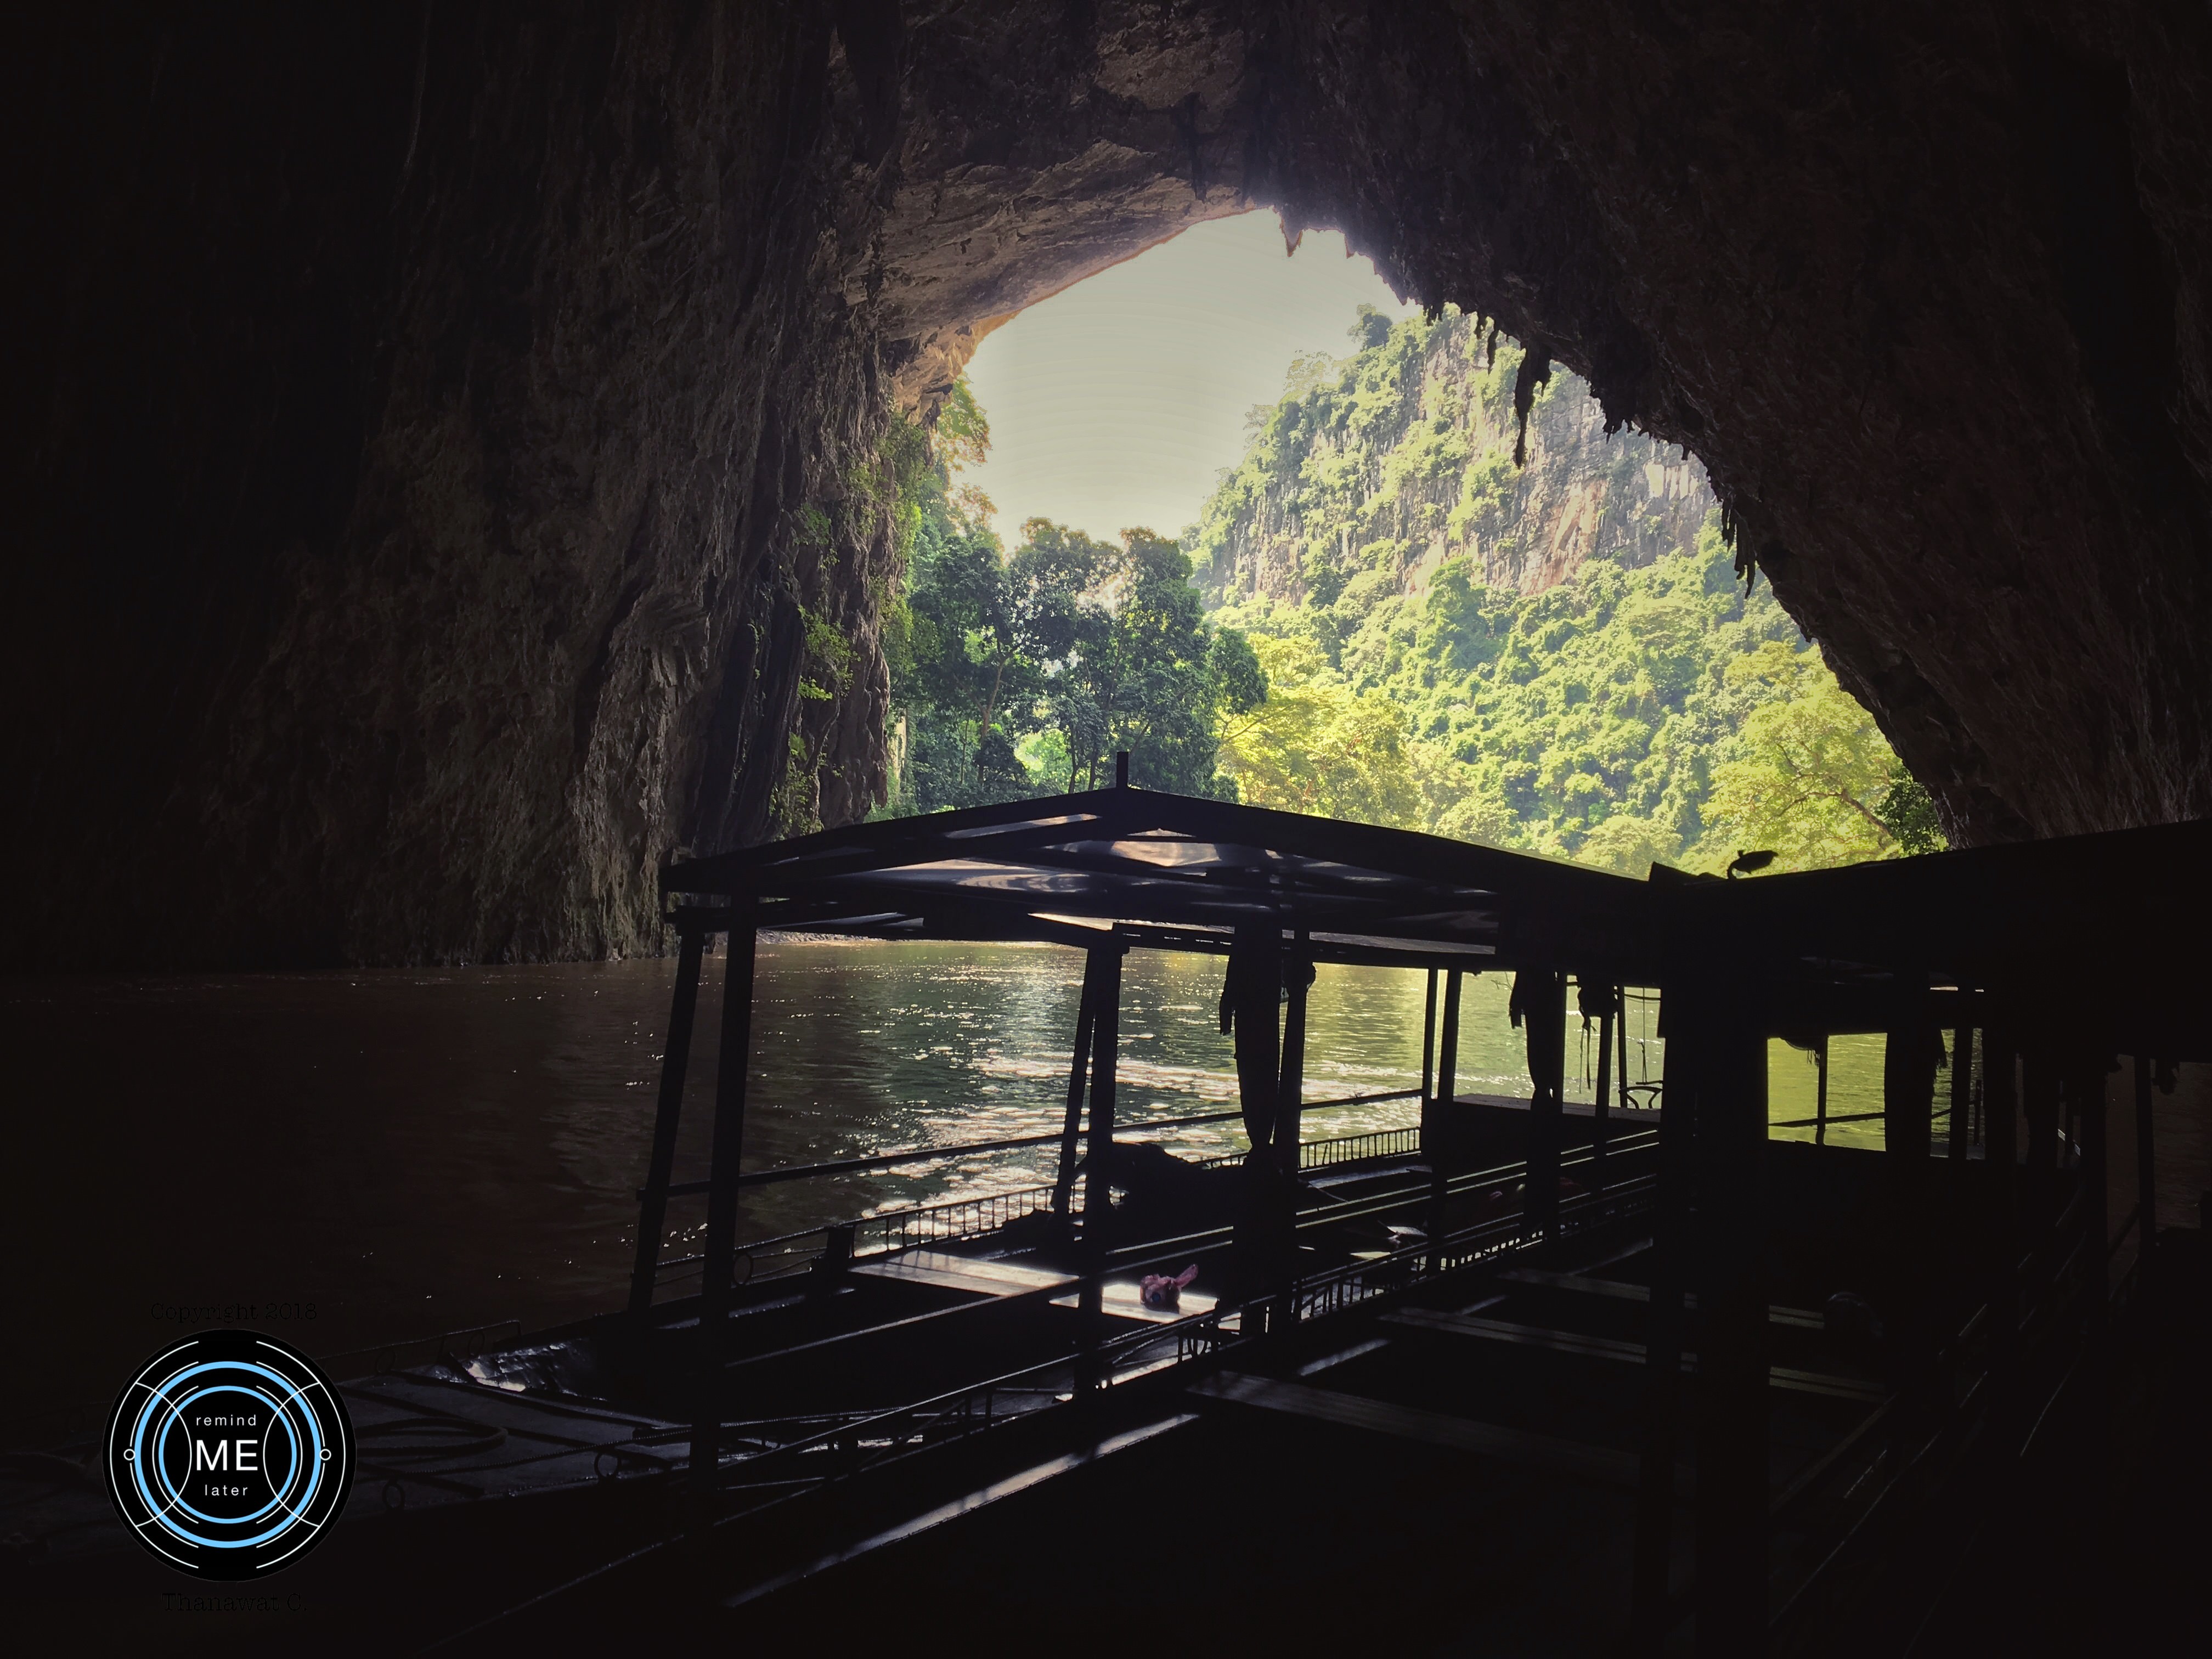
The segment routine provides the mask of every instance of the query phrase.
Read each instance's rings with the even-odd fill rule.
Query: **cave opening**
[[[1196,226],[991,325],[937,412],[933,464],[912,474],[901,575],[887,621],[890,753],[882,814],[901,816],[1091,787],[1125,750],[1140,785],[1439,832],[1565,857],[1642,878],[1655,861],[1717,872],[1748,846],[1767,849],[1789,870],[1929,850],[1942,844],[1931,800],[1771,595],[1732,580],[1742,564],[1705,471],[1686,450],[1610,424],[1587,381],[1449,304],[1429,315],[1406,302],[1333,231],[1286,237],[1278,215],[1260,210]]]
[[[1003,1203],[967,1165],[909,1180],[959,1095],[1027,1149],[1068,1144],[1069,1034],[1127,990],[1127,1029],[1097,1040],[1156,1117],[1222,1086],[1214,966],[1075,974],[1001,940],[878,941],[886,974],[849,939],[760,956],[760,1042],[792,1064],[741,1145],[748,1003],[712,1009],[736,914],[695,916],[683,955],[663,904],[678,855],[1103,783],[1132,755],[1134,781],[1558,856],[1642,913],[1779,918],[1689,964],[1693,1250],[1736,1396],[1706,1391],[1695,1415],[1758,1485],[1725,1400],[1759,1398],[1759,1332],[1829,1329],[1730,1265],[1769,1217],[1854,1228],[1915,1302],[1911,1280],[1948,1277],[1992,1316],[1859,1354],[1898,1410],[1853,1443],[1911,1482],[1934,1413],[1998,1400],[1987,1529],[1932,1510],[1902,1571],[1963,1587],[1922,1644],[2152,1623],[2202,1558],[2201,1504],[2160,1536],[2207,1364],[2201,1319],[2211,1052],[2188,868],[2212,810],[2212,15],[2148,1],[466,0],[263,14],[134,0],[25,17],[6,67],[5,645],[0,1036],[15,1131],[5,1202],[36,1286],[31,1317],[67,1328],[11,1386],[65,1417],[140,1354],[250,1284],[331,1350],[365,1355],[419,1336],[430,1398],[507,1399],[552,1378],[544,1351],[484,1334],[584,1320],[613,1304],[635,1249],[639,1153],[688,975],[705,1019],[736,1034],[726,1074],[702,1050],[693,1097],[738,1106],[714,1224],[732,1249],[740,1154],[830,1166],[842,1208],[749,1188],[748,1227],[825,1270],[769,1320],[812,1321],[842,1290],[852,1217]],[[1249,233],[1300,279],[1368,262],[1377,289],[1249,388],[1212,356],[1255,319],[1245,283],[1139,385],[1062,387],[1132,405],[1150,444],[1117,459],[1079,418],[1057,441],[1115,477],[1097,505],[991,471],[1053,425],[995,373],[1054,309]],[[1317,1062],[1332,1043],[1366,1084],[1347,1109],[1453,1096],[1462,970],[1313,1000]],[[1559,1104],[1573,1016],[1555,963],[1468,986],[1469,1073]],[[1794,933],[1790,895],[1873,893],[1897,937],[1952,929],[1960,957],[1850,954],[1863,916],[1828,902],[1844,943],[1776,963],[1861,981],[1818,1030],[1741,963]],[[1660,1005],[1593,971],[1583,1054],[1662,1097]],[[1760,1050],[1771,1131],[1857,1160],[1818,1206],[1759,1193]],[[1517,1558],[1376,1556],[1383,1576],[1457,1592],[1471,1559],[1506,1602]],[[2125,1340],[2079,1368],[2036,1346],[2075,1314]],[[714,1160],[694,1110],[659,1156],[682,1188]],[[92,1503],[82,1450],[9,1463]],[[1735,1603],[1751,1650],[1770,1582],[1752,1552]],[[1579,1346],[1617,1380],[1607,1291]],[[578,1492],[641,1488],[563,1444]],[[1846,1299],[1836,1334],[1877,1343],[1872,1301]],[[1985,1391],[1954,1364],[2040,1355]],[[1567,1447],[1581,1479],[1622,1462],[1620,1444]],[[2071,1474],[2118,1468],[2132,1519]],[[1754,1540],[1771,1510],[1706,1504]],[[1914,1599],[1837,1592],[1873,1620]]]
[[[50,877],[5,922],[9,960],[223,964],[528,960],[657,951],[652,873],[672,847],[733,844],[873,811],[889,784],[881,609],[892,580],[893,417],[927,419],[995,319],[1194,225],[1270,207],[1291,231],[1335,228],[1424,312],[1456,307],[1588,381],[1608,422],[1697,455],[1757,570],[1920,784],[1944,835],[1960,846],[2187,817],[2207,806],[2203,325],[2202,139],[2185,112],[2203,33],[2059,6],[2032,21],[1691,24],[1662,7],[1607,29],[1543,28],[1510,11],[1419,3],[1376,21],[1323,0],[1249,16],[1227,0],[980,13],[883,3],[555,19],[488,3],[249,29],[218,18],[155,28],[127,9],[46,17],[25,40],[21,134],[26,311],[9,456],[20,528],[12,773],[27,784],[10,856]]]

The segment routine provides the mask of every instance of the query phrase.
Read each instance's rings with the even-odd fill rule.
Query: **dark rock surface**
[[[671,844],[720,844],[862,812],[880,786],[884,675],[873,629],[897,558],[889,453],[899,405],[924,416],[989,321],[1189,223],[1255,201],[1346,232],[1418,298],[1484,313],[1591,380],[1609,413],[1698,453],[1759,564],[1971,842],[2199,816],[2212,806],[2212,364],[2207,331],[2212,24],[2203,9],[2136,3],[1819,4],[1358,0],[533,5],[483,2],[332,11],[80,6],[29,24],[9,59],[11,318],[6,367],[9,865],[23,884],[0,945],[7,961],[260,963],[539,957],[657,948],[651,875]]]

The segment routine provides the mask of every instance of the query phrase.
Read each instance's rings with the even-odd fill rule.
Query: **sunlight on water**
[[[889,1149],[1054,1133],[1062,1125],[1083,964],[1076,952],[1053,947],[856,945],[781,939],[762,945],[751,1091],[761,1108],[749,1133],[748,1168],[824,1162]],[[1241,1152],[1246,1141],[1235,1121],[1146,1133],[1146,1122],[1233,1109],[1237,1095],[1231,1041],[1218,1030],[1219,958],[1140,951],[1124,963],[1117,1120],[1123,1132],[1192,1158]],[[1322,966],[1310,995],[1305,1095],[1315,1100],[1418,1086],[1425,976],[1401,970]],[[843,1213],[909,1206],[1053,1180],[1057,1149],[1048,1146],[939,1165],[750,1194],[746,1232],[762,1236]],[[1466,1091],[1525,1091],[1521,1038],[1506,1025],[1507,979],[1492,976],[1469,981],[1463,1015],[1460,1085]],[[1395,1102],[1316,1112],[1306,1122],[1310,1137],[1346,1135],[1416,1121],[1416,1103]],[[704,1132],[687,1139],[687,1152],[704,1162]]]
[[[27,1237],[70,1240],[69,1254],[36,1286],[42,1304],[95,1311],[113,1350],[85,1351],[89,1393],[167,1332],[151,1307],[266,1297],[316,1304],[310,1346],[324,1353],[510,1316],[540,1324],[618,1306],[633,1256],[635,1199],[650,1143],[674,964],[666,959],[538,967],[16,980],[0,991],[1,1037],[23,1061],[18,1156],[1,1170],[6,1205]],[[761,946],[744,1167],[760,1170],[921,1146],[1055,1133],[1061,1122],[1083,964],[1071,949],[768,940]],[[1234,1108],[1231,1045],[1218,1030],[1219,958],[1137,951],[1125,963],[1119,1119],[1124,1131],[1196,1158],[1243,1150],[1237,1121],[1146,1134],[1146,1122]],[[1324,965],[1310,994],[1307,1098],[1413,1088],[1419,1080],[1422,973]],[[868,1175],[748,1190],[740,1236],[760,1238],[847,1217],[1051,1182],[1057,1148],[1048,1146]],[[1489,973],[1467,981],[1458,1075],[1462,1093],[1528,1093],[1522,1036],[1506,1019],[1511,975]],[[678,1180],[706,1175],[724,957],[708,959],[678,1146]],[[1880,1110],[1881,1039],[1836,1040],[1830,1109],[1838,1118]],[[1814,1070],[1804,1054],[1776,1043],[1770,1065],[1773,1122],[1812,1116]],[[1310,1113],[1304,1133],[1316,1139],[1413,1124],[1418,1105],[1402,1101]],[[1631,1084],[1662,1075],[1656,1001],[1631,1000],[1628,1023]],[[1569,1097],[1590,1097],[1596,1036],[1570,1014]],[[704,1202],[678,1199],[669,1213],[678,1255],[696,1248]],[[1879,1120],[1834,1127],[1837,1145],[1880,1146]]]

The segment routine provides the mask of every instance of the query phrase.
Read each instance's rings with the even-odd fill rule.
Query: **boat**
[[[554,1331],[465,1333],[348,1383],[362,1450],[347,1540],[301,1564],[301,1581],[375,1566],[417,1587],[384,1642],[543,1644],[631,1626],[781,1640],[896,1640],[931,1618],[1052,1618],[1060,1647],[1196,1651],[1269,1633],[1309,1643],[1442,1640],[1474,1628],[1547,1652],[1613,1651],[1630,1638],[1736,1651],[1851,1625],[1849,1608],[1912,1506],[1972,1481],[1967,1448],[2019,1431],[2024,1402],[2057,1401],[2110,1307],[2102,1127],[2106,1054],[2212,1056],[2204,969],[2183,947],[2104,926],[2212,848],[2204,824],[1737,882],[1656,872],[1647,883],[1438,837],[1132,788],[1115,787],[849,828],[667,865],[660,877],[678,968],[627,1305]],[[753,942],[764,933],[1053,944],[1084,952],[1085,979],[1058,1133],[895,1150],[797,1168],[747,1167]],[[1127,1126],[1116,1117],[1121,963],[1139,949],[1215,956],[1240,1092],[1234,1111]],[[1402,1094],[1305,1099],[1307,991],[1318,963],[1369,963],[1424,977],[1423,1074]],[[757,1188],[1030,1145],[1058,1146],[1052,1183],[746,1238],[744,1195]],[[1851,1031],[1890,1036],[1882,1151],[1769,1139],[1766,1046]],[[1474,973],[1511,975],[1533,1086],[1526,1099],[1462,1092],[1454,1073],[1465,982]],[[708,1172],[675,1179],[698,991],[718,939],[724,984]],[[46,1585],[78,1584],[129,1546],[64,1485],[33,1510]],[[1631,1085],[1613,1059],[1628,998],[1662,997],[1665,1077]],[[1249,1150],[1202,1164],[1143,1137],[1211,1120],[1240,1121]],[[2099,991],[2056,1008],[2022,968],[2034,951],[2100,964]],[[1595,1098],[1566,1099],[1566,1033],[1577,1008],[1598,1027]],[[1331,1135],[1330,1113],[1397,1097],[1415,1115],[1402,1128]],[[1389,1608],[1310,1589],[1314,1575],[1389,1583]],[[672,1217],[703,1209],[703,1248],[671,1256]]]

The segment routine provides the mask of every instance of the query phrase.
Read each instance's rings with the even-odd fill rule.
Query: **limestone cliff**
[[[1446,559],[1467,556],[1480,584],[1531,594],[1561,582],[1592,556],[1632,568],[1691,547],[1714,501],[1701,466],[1676,449],[1632,431],[1607,434],[1602,409],[1577,375],[1559,370],[1531,394],[1524,432],[1513,395],[1525,354],[1469,317],[1451,311],[1432,323],[1416,319],[1393,326],[1370,312],[1363,320],[1369,343],[1340,364],[1301,363],[1290,393],[1256,422],[1252,448],[1208,501],[1193,550],[1212,601],[1267,597],[1328,604],[1352,580],[1416,593]]]

